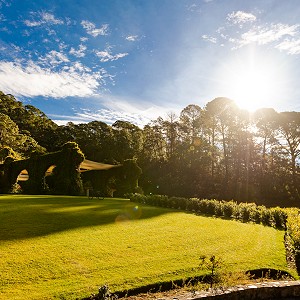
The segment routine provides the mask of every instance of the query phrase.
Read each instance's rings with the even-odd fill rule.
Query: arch
[[[56,166],[55,170],[56,170],[53,182],[53,191],[50,193],[75,195],[80,194],[82,190],[82,183],[79,172],[79,167],[84,158],[83,154],[76,143],[72,142],[68,142],[63,146],[61,151],[54,152],[41,155],[37,154],[28,159],[22,160],[6,160],[2,167],[3,171],[2,181],[4,182],[2,189],[2,192],[9,192],[11,186],[16,183],[18,177],[22,170],[26,170],[29,176],[27,181],[22,181],[22,186],[24,193],[33,194],[40,194],[45,192],[45,187],[44,183],[45,173],[54,165]]]
[[[25,169],[23,169],[19,174],[16,181],[18,182],[19,181],[23,181],[21,182],[26,181],[29,179],[29,174],[27,170]]]
[[[8,193],[13,185],[16,183],[20,173],[24,174],[26,169],[28,176],[28,180],[21,182],[23,192],[27,194],[42,194],[47,193],[65,195],[76,195],[83,194],[83,186],[81,176],[81,172],[86,180],[90,181],[98,190],[98,186],[112,196],[117,189],[118,195],[123,195],[128,192],[134,192],[138,186],[138,179],[141,173],[141,170],[134,159],[125,160],[122,165],[112,165],[99,163],[83,159],[85,157],[75,142],[69,142],[64,145],[61,151],[54,152],[41,155],[35,154],[31,158],[23,160],[16,160],[13,158],[5,159],[4,163],[0,165],[0,193]],[[95,182],[94,173],[101,170],[106,171]],[[97,184],[99,179],[101,183]]]
[[[54,170],[56,167],[56,165],[55,164],[51,164],[51,165],[47,167],[46,171],[44,172],[43,181],[43,187],[45,191],[48,190],[50,191],[53,190],[52,177],[50,176],[53,176]]]

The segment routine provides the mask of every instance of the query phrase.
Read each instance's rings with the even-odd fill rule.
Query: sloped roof
[[[101,163],[89,160],[84,160],[80,165],[80,172],[84,172],[94,170],[106,170],[117,167],[119,167],[122,165],[114,165]],[[28,171],[26,170],[22,170],[18,177],[17,181],[24,181],[28,180]],[[55,165],[51,165],[46,172],[45,176],[48,176],[52,174],[53,170],[55,167]]]
[[[106,170],[117,167],[121,166],[119,165],[115,165],[107,164],[96,162],[89,160],[85,160],[81,163],[80,168],[80,172],[83,172],[93,170]]]

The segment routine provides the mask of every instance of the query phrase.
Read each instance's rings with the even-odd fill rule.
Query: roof
[[[84,172],[94,170],[106,170],[117,167],[120,167],[120,165],[116,165],[108,164],[101,163],[85,159],[80,165],[80,172]],[[17,179],[19,181],[24,181],[28,180],[28,172],[25,168],[24,170],[22,170]],[[47,170],[45,174],[45,176],[48,176],[52,174],[53,170],[55,167],[55,165],[51,165]]]

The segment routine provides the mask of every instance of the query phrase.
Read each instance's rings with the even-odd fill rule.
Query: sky
[[[278,111],[300,111],[300,4],[298,0],[134,0],[0,0],[0,90],[6,94],[11,94],[24,103],[34,105],[58,124],[90,122],[96,120],[112,124],[117,120],[126,120],[141,127],[160,116],[164,118],[172,112],[178,115],[188,104],[196,104],[203,108],[216,97],[227,97],[233,99],[242,109],[253,110],[263,107],[271,107]]]

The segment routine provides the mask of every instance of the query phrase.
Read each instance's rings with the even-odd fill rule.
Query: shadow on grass
[[[87,227],[104,225],[121,222],[136,221],[155,217],[163,214],[176,212],[175,210],[145,206],[131,202],[125,199],[111,198],[105,198],[104,200],[90,199],[86,197],[52,196],[35,196],[13,195],[5,195],[0,198],[0,241],[8,241],[38,237],[73,229]]]

